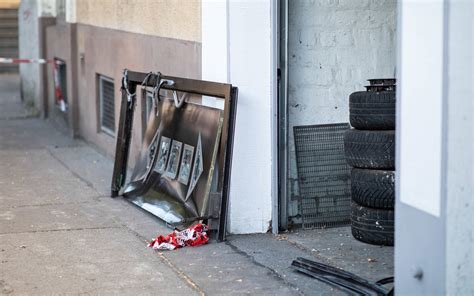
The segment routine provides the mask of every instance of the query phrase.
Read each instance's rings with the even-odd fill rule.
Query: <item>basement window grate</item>
[[[303,229],[336,227],[350,224],[351,199],[350,186],[350,167],[346,161],[344,153],[344,133],[350,126],[346,123],[303,126],[294,126],[294,132],[299,189],[300,193],[299,208],[302,219],[302,225]]]
[[[102,75],[99,75],[99,90],[100,112],[100,130],[110,135],[115,135],[115,110],[114,87],[114,83],[112,79]]]

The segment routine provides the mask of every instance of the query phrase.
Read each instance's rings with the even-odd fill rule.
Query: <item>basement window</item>
[[[67,111],[68,100],[67,95],[67,70],[65,61],[54,57],[54,66],[53,70],[54,76],[54,90],[56,106],[63,112]]]
[[[113,79],[102,75],[98,75],[99,85],[99,98],[100,130],[112,136],[116,135],[115,134],[115,111],[114,88],[114,84]]]

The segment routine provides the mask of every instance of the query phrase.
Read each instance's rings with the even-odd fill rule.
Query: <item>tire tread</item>
[[[364,206],[385,209],[393,209],[395,201],[395,171],[361,169],[353,168],[351,174],[351,189],[352,199],[359,204]]]
[[[381,245],[394,246],[394,211],[385,209],[376,209],[362,206],[353,201],[351,207],[352,208],[351,221],[351,230],[353,237],[362,242],[377,245]]]
[[[361,91],[352,93],[349,98],[350,123],[354,128],[362,130],[391,130],[395,129],[396,99],[395,91],[377,92],[373,92]]]
[[[344,138],[344,144],[346,160],[351,167],[374,169],[387,169],[392,170],[395,166],[395,131],[364,131],[352,129],[346,131]]]

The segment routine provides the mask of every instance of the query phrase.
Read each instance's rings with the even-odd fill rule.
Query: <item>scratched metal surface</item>
[[[176,108],[172,100],[162,99],[156,108],[151,108],[144,137],[140,153],[130,181],[125,187],[124,195],[128,200],[137,205],[168,223],[185,226],[186,219],[207,215],[207,209],[210,189],[222,126],[222,110],[186,103],[180,109]]]

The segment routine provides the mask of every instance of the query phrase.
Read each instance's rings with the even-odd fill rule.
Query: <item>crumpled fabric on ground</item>
[[[208,229],[207,225],[200,223],[181,231],[175,230],[166,236],[159,235],[153,240],[149,243],[148,247],[158,250],[172,250],[183,247],[188,246],[196,246],[206,244],[209,240],[207,233]]]

